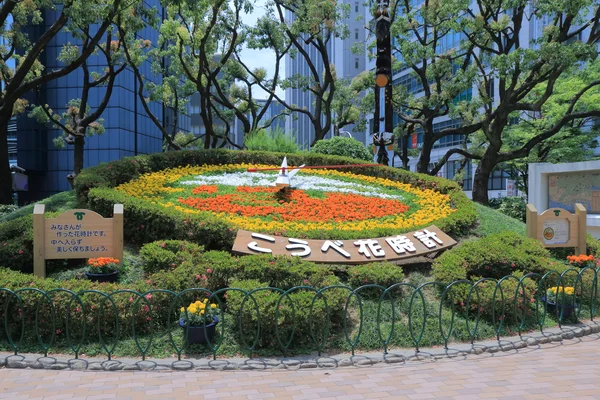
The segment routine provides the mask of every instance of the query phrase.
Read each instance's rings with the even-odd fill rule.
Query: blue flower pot
[[[548,305],[548,311],[554,315],[558,315],[559,318],[562,312],[562,320],[567,319],[574,315],[574,313],[578,305],[576,304],[573,305],[572,303],[564,305],[555,303],[547,300],[544,295],[541,299]]]
[[[208,344],[208,340],[212,344],[214,343],[213,339],[214,339],[216,332],[216,326],[219,322],[219,319],[217,317],[213,317],[213,322],[210,324],[202,326],[193,326],[187,327],[185,323],[185,319],[180,319],[179,324],[184,330],[184,335],[186,334],[186,330],[188,330],[187,337],[187,344]]]
[[[94,274],[89,272],[85,272],[86,277],[90,280],[94,282],[102,283],[105,282],[110,282],[112,283],[117,282],[118,278],[118,271],[113,271],[113,272],[106,274]]]

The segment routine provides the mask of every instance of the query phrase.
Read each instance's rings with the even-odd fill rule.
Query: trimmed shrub
[[[386,262],[378,263],[352,266],[348,268],[348,284],[353,288],[357,288],[364,285],[372,284],[376,284],[387,288],[397,283],[403,282],[405,277],[403,272],[402,267]]]
[[[13,270],[30,273],[33,272],[33,217],[29,215],[0,224],[0,265]]]
[[[516,196],[514,197],[507,197],[503,198],[498,210],[499,211],[506,215],[519,220],[525,222],[526,216],[526,200],[522,197]]]
[[[364,144],[352,138],[348,137],[336,136],[330,139],[319,140],[312,147],[310,151],[314,153],[318,153],[328,155],[334,155],[352,158],[372,162],[373,160],[373,155],[364,145]]]
[[[203,251],[203,247],[196,244],[185,241],[175,240],[167,240],[163,241],[156,241],[142,246],[139,254],[142,260],[142,264],[143,270],[147,273],[152,273],[164,270],[174,269],[185,261],[193,261]]]
[[[501,279],[508,275],[512,275],[518,279],[508,278],[501,285],[505,301],[504,317],[501,312],[502,296],[498,291],[494,300],[493,294],[497,284],[493,281],[485,282],[478,285],[479,298],[473,291],[470,304],[470,313],[476,312],[479,307],[482,317],[493,323],[498,323],[498,318],[504,318],[512,322],[520,321],[521,315],[531,316],[534,312],[538,278],[524,280],[524,300],[523,289],[517,294],[517,280],[528,273],[536,273],[542,276],[549,271],[556,270],[560,273],[566,270],[567,266],[552,260],[548,251],[538,241],[510,232],[491,235],[485,238],[469,240],[440,256],[432,265],[434,280],[447,284],[464,279],[475,282],[483,278]],[[471,284],[458,284],[450,291],[448,299],[458,305],[458,310],[465,311]],[[556,277],[552,276],[545,282],[548,287],[556,282]],[[492,322],[492,309],[496,311]]]
[[[228,311],[240,315],[243,331],[238,330],[238,335],[244,335],[251,344],[260,322],[260,334],[258,338],[258,347],[278,348],[290,341],[294,347],[305,345],[314,345],[313,336],[319,342],[323,331],[328,324],[330,329],[338,329],[342,322],[344,305],[349,292],[343,289],[332,289],[325,292],[321,298],[312,303],[315,296],[315,291],[302,289],[294,291],[283,297],[278,305],[281,295],[279,291],[266,289],[254,293],[244,302],[245,295],[240,291],[229,291],[227,295]],[[252,279],[232,281],[232,286],[249,292],[257,288],[268,287],[267,282]],[[338,278],[329,275],[323,282],[327,286],[339,284]],[[256,300],[256,307],[252,299]]]
[[[11,213],[17,210],[19,207],[15,205],[4,205],[0,204],[0,217]]]
[[[436,281],[447,283],[462,279],[471,279],[476,276],[499,279],[516,271],[531,272],[540,272],[545,270],[545,266],[551,262],[549,252],[536,240],[524,237],[513,232],[506,232],[479,239],[467,240],[455,248],[442,254],[433,264],[433,274]]]
[[[287,153],[295,153],[299,151],[299,146],[294,135],[287,135],[283,130],[279,129],[271,130],[261,129],[251,133],[244,138],[244,145],[248,150],[255,151],[269,151]]]

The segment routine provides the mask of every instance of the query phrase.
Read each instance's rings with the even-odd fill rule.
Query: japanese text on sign
[[[363,263],[375,261],[401,259],[439,251],[452,247],[457,243],[442,232],[435,225],[421,230],[391,237],[372,239],[346,240],[309,240],[277,236],[245,231],[239,231],[233,248],[234,252],[244,254],[266,254],[295,256],[315,262],[340,263]]]

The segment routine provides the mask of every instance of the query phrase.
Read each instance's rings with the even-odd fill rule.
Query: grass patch
[[[511,217],[507,216],[500,212],[477,203],[473,203],[476,209],[479,224],[472,232],[472,234],[478,237],[484,237],[489,235],[508,231],[516,233],[525,237],[526,231],[526,227],[525,223]]]
[[[77,208],[77,201],[75,192],[72,190],[66,192],[62,192],[31,204],[22,207],[15,211],[0,217],[0,223],[7,222],[24,216],[33,214],[34,204],[45,204],[46,207],[45,212],[63,212],[72,209]]]

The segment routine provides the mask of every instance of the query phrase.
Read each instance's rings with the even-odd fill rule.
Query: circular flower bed
[[[451,205],[450,196],[429,188],[417,188],[412,185],[387,179],[327,169],[308,169],[300,171],[292,180],[293,190],[283,191],[273,185],[278,171],[250,173],[247,168],[278,168],[276,166],[241,164],[223,165],[195,166],[179,167],[145,174],[132,181],[117,186],[116,190],[131,196],[149,201],[160,206],[186,214],[198,214],[209,213],[238,228],[259,232],[302,237],[336,237],[338,231],[359,232],[374,231],[392,233],[428,225],[455,212]]]

